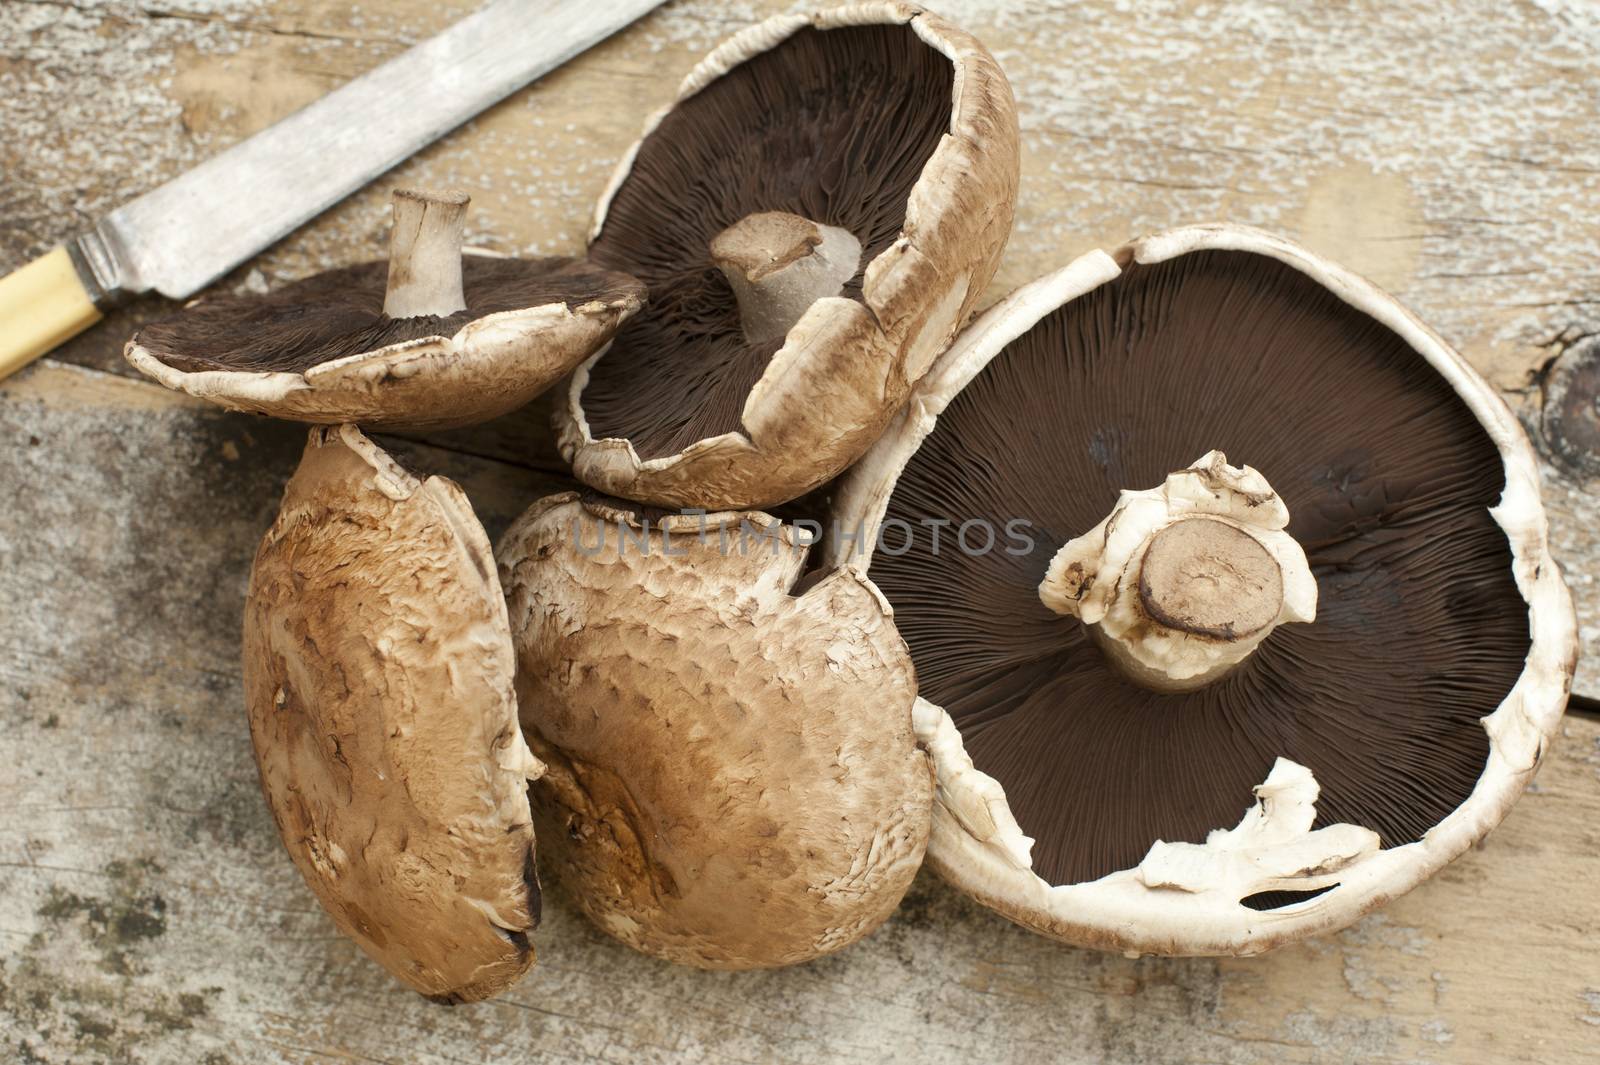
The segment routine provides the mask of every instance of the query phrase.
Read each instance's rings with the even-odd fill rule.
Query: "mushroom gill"
[[[999,780],[1023,831],[1035,838],[1034,871],[1053,885],[1082,882],[1137,865],[1155,840],[1203,842],[1210,830],[1233,825],[1279,755],[1308,766],[1321,786],[1317,824],[1351,823],[1377,830],[1385,847],[1414,842],[1468,797],[1483,770],[1490,745],[1479,719],[1495,710],[1517,680],[1530,646],[1527,608],[1513,581],[1509,542],[1489,514],[1505,483],[1497,448],[1459,397],[1401,338],[1297,271],[1263,255],[1205,250],[1151,265],[1130,264],[1120,276],[1049,314],[1001,353],[953,399],[897,481],[884,522],[985,519],[1002,531],[1013,518],[1028,521],[1031,550],[965,552],[920,534],[876,552],[870,569],[912,651],[922,695],[948,711],[978,769]],[[1315,622],[1278,629],[1226,676],[1196,690],[1158,695],[1108,664],[1084,627],[1041,604],[1039,582],[1059,548],[1103,520],[1123,489],[1150,486],[1212,448],[1261,470],[1288,507],[1290,533],[1306,551],[1319,591]]]
[[[387,261],[369,262],[323,272],[264,295],[224,295],[205,299],[177,315],[143,328],[138,341],[160,361],[180,371],[300,372],[334,360],[425,337],[452,336],[469,323],[493,314],[558,303],[572,307],[591,302],[615,302],[638,294],[637,282],[582,261],[559,258],[523,260],[467,255],[461,261],[466,309],[444,316],[389,317],[383,313],[390,267]]]
[[[817,230],[814,246],[839,230],[860,245],[859,262],[833,294],[859,299],[864,268],[895,241],[904,223],[910,191],[950,125],[954,72],[950,60],[921,39],[910,25],[872,25],[798,31],[781,44],[741,64],[673,108],[641,145],[628,179],[617,192],[589,254],[594,263],[641,278],[649,288],[649,304],[620,331],[611,348],[593,367],[582,401],[593,437],[627,438],[643,460],[672,454],[696,441],[738,429],[746,397],[783,341],[783,333],[745,325],[733,284],[726,275],[738,254],[713,255],[713,242],[752,216],[781,212],[795,228],[809,221]],[[836,286],[836,273],[821,271]]]

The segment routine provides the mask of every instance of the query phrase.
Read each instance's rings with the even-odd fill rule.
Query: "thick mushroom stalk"
[[[1282,500],[1255,468],[1229,466],[1223,453],[1213,450],[1189,467],[1170,474],[1163,486],[1147,491],[1124,491],[1111,514],[1091,531],[1068,542],[1054,556],[1038,592],[1045,606],[1086,623],[1111,661],[1135,681],[1157,691],[1187,691],[1210,684],[1247,657],[1280,623],[1313,621],[1318,590],[1302,548],[1284,531],[1290,518]]]
[[[463,289],[461,255],[464,221],[470,197],[458,191],[435,192],[410,189],[396,189],[393,194],[393,224],[384,314],[390,318],[432,316],[445,317],[467,309]]]
[[[761,212],[748,215],[712,238],[710,252],[735,293],[746,339],[760,344],[786,335],[816,300],[837,295],[859,266],[862,245],[850,231],[784,212]]]

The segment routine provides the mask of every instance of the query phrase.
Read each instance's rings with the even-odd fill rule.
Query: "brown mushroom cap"
[[[1017,131],[1011,92],[994,60],[975,39],[926,11],[888,2],[775,19],[745,31],[716,50],[688,77],[678,102],[652,122],[601,202],[589,255],[595,262],[643,279],[651,304],[622,329],[613,345],[575,377],[562,426],[562,445],[582,480],[608,493],[661,505],[716,509],[781,504],[828,480],[869,446],[992,278],[1011,224],[1018,169]],[[744,268],[758,281],[764,255],[775,269],[825,243],[829,231],[861,250],[841,288],[831,268],[819,271],[831,287],[777,337],[750,339],[728,271]],[[792,239],[767,247],[780,218]],[[747,248],[720,250],[735,233]]]
[[[251,730],[264,793],[290,856],[337,926],[396,977],[425,995],[456,1001],[480,1000],[514,981],[534,963],[528,932],[538,923],[540,903],[526,781],[540,771],[518,729],[506,612],[487,540],[460,489],[444,478],[415,479],[351,426],[312,430],[302,462],[254,562],[245,616],[244,675]]]
[[[874,929],[894,909],[921,863],[929,826],[932,770],[912,731],[913,680],[909,659],[877,591],[853,569],[834,570],[799,595],[791,593],[804,560],[789,528],[762,514],[711,516],[703,528],[687,516],[652,520],[569,494],[539,501],[517,521],[498,548],[518,656],[518,692],[527,740],[550,769],[531,793],[549,861],[567,883],[581,908],[603,929],[642,952],[704,968],[743,969],[798,963],[843,947]],[[751,529],[749,552],[739,553],[742,521]]]
[[[461,262],[467,309],[448,316],[386,317],[383,309],[390,266],[383,260],[323,272],[264,295],[221,295],[204,298],[175,315],[146,326],[129,343],[126,356],[139,369],[170,387],[237,409],[316,423],[354,422],[373,428],[440,428],[476,423],[517,408],[548,388],[601,346],[643,301],[643,284],[581,260],[547,258],[526,260],[467,255]]]
[[[1109,256],[1096,252],[1012,295],[974,324],[932,371],[903,418],[840,487],[840,521],[922,531],[870,556],[870,574],[892,604],[917,668],[920,696],[944,711],[930,733],[941,784],[929,861],[975,895],[1030,926],[1079,944],[1166,953],[1252,953],[1302,935],[1337,928],[1418,882],[1493,827],[1526,785],[1559,719],[1577,648],[1570,600],[1547,550],[1534,456],[1512,415],[1463,361],[1386,295],[1299,247],[1250,229],[1211,225],[1153,236]],[[1246,660],[1198,690],[1157,693],[1114,666],[1084,626],[1041,603],[1039,579],[1062,544],[1100,523],[1124,489],[1147,487],[1214,447],[1259,468],[1282,499],[1318,585],[1315,621],[1275,629]],[[924,522],[979,520],[1001,530],[1021,520],[1027,535],[984,552],[933,548]]]

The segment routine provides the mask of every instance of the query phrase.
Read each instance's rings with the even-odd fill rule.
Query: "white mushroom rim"
[[[926,164],[909,200],[902,230],[894,244],[866,265],[861,298],[873,312],[881,311],[910,278],[909,261],[921,255],[913,235],[926,228],[921,217],[949,209],[947,201],[932,188],[960,172],[966,151],[957,141],[980,142],[973,124],[988,100],[973,101],[965,86],[966,66],[983,54],[977,42],[919,6],[899,1],[850,5],[807,14],[779,15],[743,30],[718,45],[681,81],[676,98],[647,118],[639,137],[624,153],[597,203],[589,234],[591,243],[602,233],[613,198],[631,174],[640,149],[662,120],[679,104],[746,61],[769,51],[804,28],[823,30],[872,25],[909,25],[918,38],[951,61],[954,72],[949,130]],[[828,335],[830,318],[851,311],[855,301],[841,295],[818,298],[788,331],[788,340],[775,353],[742,406],[739,429],[698,440],[677,453],[642,460],[630,439],[615,437],[595,438],[581,403],[595,364],[607,353],[603,350],[585,360],[572,375],[563,411],[562,449],[570,461],[579,450],[591,452],[582,463],[648,473],[669,470],[703,455],[753,451],[760,427],[780,419],[787,392],[779,384],[807,362],[817,337]],[[928,342],[912,353],[913,380],[938,352],[937,343]],[[967,285],[959,285],[943,298],[953,312],[968,297]]]
[[[179,370],[162,361],[137,342],[130,341],[124,354],[130,364],[165,387],[224,405],[274,403],[301,393],[324,391],[356,391],[365,394],[387,382],[398,381],[424,373],[445,373],[490,359],[497,352],[562,323],[629,308],[622,304],[593,301],[574,307],[558,302],[530,308],[490,314],[472,321],[450,336],[430,336],[402,342],[324,362],[303,371]],[[341,420],[330,415],[329,422]]]
[[[1019,827],[999,782],[975,769],[952,720],[939,706],[918,698],[916,728],[934,756],[939,781],[929,861],[956,886],[1027,926],[1070,942],[1142,954],[1251,954],[1303,936],[1343,928],[1382,902],[1410,890],[1497,825],[1530,780],[1559,725],[1576,660],[1576,621],[1571,598],[1549,551],[1537,461],[1523,430],[1500,397],[1448,345],[1396,301],[1358,276],[1280,238],[1245,226],[1203,225],[1167,231],[1135,241],[1111,254],[1096,250],[1014,292],[976,320],[935,364],[889,430],[841,483],[834,515],[839,525],[869,531],[851,550],[865,549],[869,572],[874,536],[899,475],[952,398],[999,352],[1055,309],[1120,275],[1123,263],[1157,263],[1201,250],[1243,251],[1270,257],[1313,279],[1350,305],[1394,332],[1451,385],[1494,444],[1503,460],[1506,487],[1490,514],[1509,540],[1515,583],[1527,605],[1530,646],[1519,678],[1494,712],[1483,719],[1490,755],[1469,797],[1416,842],[1379,850],[1376,835],[1363,826],[1337,825],[1311,831],[1318,786],[1308,769],[1282,758],[1255,791],[1257,803],[1236,826],[1219,825],[1204,844],[1156,843],[1138,866],[1088,882],[1054,887],[1032,871],[1031,841]],[[1255,910],[1241,901],[1252,894],[1278,890],[1321,893],[1273,910]],[[825,541],[823,565],[836,564],[839,545]]]

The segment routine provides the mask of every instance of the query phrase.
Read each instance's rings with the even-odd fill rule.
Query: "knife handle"
[[[66,248],[58,247],[0,279],[0,379],[3,379],[92,325],[103,317],[82,281]]]

